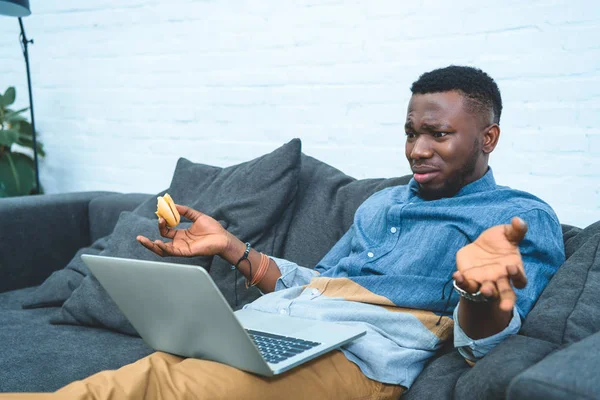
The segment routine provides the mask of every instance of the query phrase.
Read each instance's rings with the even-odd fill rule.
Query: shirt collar
[[[496,183],[491,167],[488,167],[488,169],[484,176],[477,180],[468,184],[461,188],[457,194],[452,197],[458,197],[480,192],[487,191],[496,188]],[[419,184],[412,177],[408,185],[411,193],[414,197],[419,195]]]

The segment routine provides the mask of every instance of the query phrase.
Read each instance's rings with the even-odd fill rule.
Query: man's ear
[[[491,153],[495,148],[498,142],[500,134],[500,128],[498,124],[492,124],[486,128],[486,129],[483,133],[483,138],[482,149],[485,154]]]

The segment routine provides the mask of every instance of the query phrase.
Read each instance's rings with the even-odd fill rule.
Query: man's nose
[[[419,135],[413,143],[412,150],[411,148],[410,155],[411,159],[417,160],[422,159],[427,159],[432,157],[433,153],[431,145],[428,140],[427,135]]]

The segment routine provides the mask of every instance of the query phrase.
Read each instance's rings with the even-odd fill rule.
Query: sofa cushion
[[[392,186],[407,184],[411,177],[410,175],[394,178],[363,179],[358,180],[321,161],[309,156],[302,154],[302,168],[300,173],[298,193],[295,200],[293,217],[286,238],[281,257],[295,262],[306,267],[314,267],[320,260],[351,226],[356,209],[372,194],[387,187]]]
[[[469,365],[465,361],[463,357],[452,347],[452,343],[449,342],[437,357],[428,362],[424,369],[406,393],[402,396],[402,400],[444,399],[452,399],[454,390],[455,384],[461,375],[470,369]]]
[[[22,300],[31,292],[30,288],[0,294],[0,355],[0,392],[52,392],[69,383],[89,376],[103,370],[116,369],[144,357],[153,351],[141,339],[101,329],[92,329],[79,326],[51,325],[48,320],[56,313],[57,308],[44,308],[32,310],[20,310]]]
[[[538,363],[516,377],[508,387],[507,399],[548,400],[568,399],[573,400],[597,399],[600,393],[600,381],[597,376],[600,369],[600,358],[597,353],[600,346],[600,331],[586,338],[546,357]]]
[[[256,249],[271,254],[277,254],[290,218],[283,217],[295,197],[298,182],[300,151],[300,141],[296,139],[268,154],[251,161],[231,167],[222,168],[193,163],[185,159],[179,159],[169,191],[176,203],[188,205],[217,219],[233,234],[244,241],[249,241]],[[243,279],[240,275],[235,283],[236,276],[228,264],[223,261],[211,267],[211,258],[193,258],[159,257],[142,246],[135,239],[139,233],[153,239],[160,238],[156,224],[156,197],[141,204],[132,212],[123,212],[101,255],[152,260],[160,260],[204,266],[209,269],[214,281],[235,309],[261,295],[257,289],[243,290]],[[57,323],[78,324],[103,327],[130,334],[137,334],[98,282],[92,275],[87,275],[63,305],[61,312],[52,322]],[[180,227],[184,229],[189,222],[184,219]],[[240,288],[236,304],[235,291]]]
[[[525,335],[542,339],[556,344],[571,343],[582,339],[600,330],[600,302],[597,297],[600,290],[600,223],[596,223],[584,229],[568,241],[567,246],[572,247],[577,244],[577,250],[570,249],[571,255],[559,269],[544,291],[523,325],[521,333]]]
[[[22,289],[14,290],[6,292],[0,293],[0,310],[18,310],[22,308],[23,302],[27,300],[32,292],[34,292],[37,287],[34,286]]]

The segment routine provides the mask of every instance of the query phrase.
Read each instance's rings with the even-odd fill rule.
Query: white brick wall
[[[154,193],[168,186],[177,157],[183,156],[197,162],[225,166],[244,161],[272,150],[295,136],[303,139],[304,151],[356,177],[386,177],[409,173],[403,153],[403,122],[411,84],[422,72],[450,64],[476,65],[491,74],[499,83],[505,104],[500,145],[490,160],[499,183],[533,192],[553,205],[562,222],[583,226],[600,219],[600,5],[594,0],[452,0],[385,0],[263,0],[259,1],[129,0],[32,0],[33,15],[24,20],[28,35],[36,40],[30,50],[38,130],[49,154],[41,165],[41,179],[49,193],[100,189]],[[18,22],[0,16],[0,88],[17,85],[19,105],[27,106],[25,71],[18,41]]]

